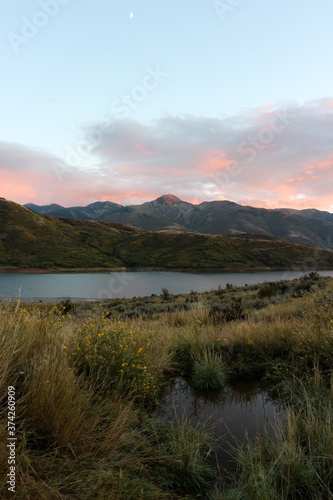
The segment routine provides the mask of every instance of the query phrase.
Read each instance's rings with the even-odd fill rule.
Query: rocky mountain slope
[[[125,224],[148,230],[158,231],[165,230],[187,231],[208,234],[226,234],[259,233],[275,236],[293,242],[329,249],[333,249],[333,214],[312,209],[303,210],[285,209],[266,209],[240,205],[229,201],[216,201],[206,202],[196,205],[183,201],[172,195],[164,195],[151,202],[126,207],[112,202],[97,202],[84,207],[77,207],[65,208],[58,205],[39,206],[30,204],[26,206],[36,212],[50,215]]]
[[[288,242],[263,233],[259,234],[215,235],[192,233],[181,231],[150,231],[120,224],[38,214],[27,208],[0,198],[0,268],[31,268],[63,270],[68,269],[144,268],[157,269],[206,269],[226,271],[238,271],[284,269],[314,270],[333,267],[333,252],[325,250]],[[167,207],[149,206],[157,215]]]

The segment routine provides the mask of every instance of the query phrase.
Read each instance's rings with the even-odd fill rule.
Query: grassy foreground
[[[333,352],[333,280],[311,273],[301,279],[236,288],[231,286],[208,293],[171,296],[165,288],[159,297],[105,301],[93,304],[76,304],[66,301],[59,305],[2,304],[0,311],[0,386],[1,396],[0,498],[10,498],[6,476],[9,472],[7,386],[16,387],[16,499],[117,499],[130,500],[206,498],[212,500],[328,500],[333,498],[333,396],[332,372]],[[153,410],[163,386],[173,375],[185,375],[194,387],[219,389],[231,380],[244,377],[255,377],[276,393],[289,407],[286,425],[277,429],[274,437],[263,436],[239,450],[237,477],[223,477],[211,466],[212,442],[202,429],[179,423],[167,424],[156,420]]]

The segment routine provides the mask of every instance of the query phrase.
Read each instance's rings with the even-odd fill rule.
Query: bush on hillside
[[[220,302],[214,302],[210,308],[209,315],[212,319],[214,323],[228,322],[236,320],[240,320],[246,318],[243,310],[242,297],[232,297],[230,302],[226,303]]]

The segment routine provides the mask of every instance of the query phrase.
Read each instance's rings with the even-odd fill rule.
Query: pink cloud
[[[165,193],[171,193],[187,201],[198,202],[215,199],[244,200],[248,205],[271,207],[310,207],[331,210],[333,202],[331,194],[333,190],[333,99],[328,98],[302,105],[274,103],[234,117],[217,118],[186,116],[180,117],[168,116],[149,124],[142,124],[132,120],[120,120],[115,122],[112,132],[103,134],[103,141],[92,150],[89,156],[82,158],[82,164],[72,166],[42,150],[35,150],[16,144],[0,143],[0,164],[1,196],[23,203],[31,201],[41,204],[55,202],[66,206],[79,204],[84,205],[97,200],[108,200],[126,204],[139,203],[153,199]]]
[[[6,198],[10,200],[25,199],[30,199],[32,200],[37,199],[38,196],[33,186],[18,183],[15,179],[5,178],[1,177],[1,196]]]
[[[227,159],[227,153],[223,151],[216,150],[212,150],[198,155],[196,168],[200,171],[202,171],[202,174],[206,175],[206,172],[215,172],[223,169],[230,165],[231,160]]]

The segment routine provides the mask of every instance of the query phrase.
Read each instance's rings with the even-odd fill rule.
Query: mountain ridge
[[[205,201],[196,205],[182,200],[171,194],[161,196],[154,200],[138,205],[124,206],[110,201],[96,202],[83,207],[70,207],[66,208],[56,204],[40,206],[32,204],[23,205],[35,212],[61,217],[69,217],[129,225],[147,230],[158,231],[172,230],[208,234],[219,234],[266,233],[293,242],[329,249],[333,249],[333,214],[315,209],[268,209],[242,205],[226,200]]]
[[[118,269],[215,270],[230,272],[280,270],[312,270],[333,268],[333,251],[326,250],[289,242],[264,233],[233,235],[203,234],[171,230],[153,231],[102,221],[91,221],[67,217],[58,217],[36,213],[30,209],[13,202],[2,199],[0,203],[0,269],[40,269],[63,270]]]

